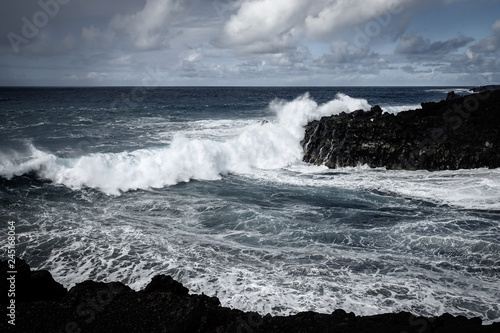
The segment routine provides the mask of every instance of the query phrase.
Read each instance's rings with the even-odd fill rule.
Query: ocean
[[[482,318],[485,324],[500,320],[500,169],[482,169],[434,172],[375,169],[364,166],[334,169],[302,163],[301,141],[306,123],[322,116],[370,108],[376,104],[391,113],[418,108],[421,102],[445,99],[447,91],[466,92],[462,87],[181,87],[0,88],[0,255],[6,259],[8,222],[16,223],[16,255],[25,259],[33,269],[48,269],[67,289],[84,280],[120,281],[139,291],[157,274],[168,274],[185,285],[192,292],[218,297],[223,306],[273,315],[286,315],[304,311],[328,313],[340,308],[361,315],[403,311],[429,316],[447,313]]]

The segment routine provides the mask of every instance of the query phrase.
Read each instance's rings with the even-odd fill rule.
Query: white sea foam
[[[274,101],[268,108],[275,115],[266,117],[267,124],[253,119],[171,122],[163,118],[130,120],[125,125],[154,139],[148,147],[165,143],[165,147],[142,149],[128,152],[88,154],[74,158],[62,158],[31,146],[26,153],[12,152],[0,155],[0,175],[8,178],[32,171],[57,183],[82,190],[72,192],[63,186],[32,186],[29,191],[12,189],[16,205],[2,205],[4,215],[15,218],[20,226],[17,248],[19,255],[30,259],[33,269],[47,269],[67,288],[88,279],[99,281],[121,281],[139,291],[157,274],[169,274],[189,288],[191,293],[215,294],[225,306],[266,314],[283,315],[311,310],[328,313],[339,307],[360,315],[404,311],[431,316],[445,312],[471,317],[480,316],[487,324],[500,318],[498,282],[499,227],[496,210],[500,209],[500,170],[416,171],[391,171],[363,166],[333,170],[300,162],[303,125],[324,115],[369,107],[366,101],[350,99],[342,95],[330,103],[318,105],[306,95],[292,101]],[[226,177],[220,182],[199,182],[157,190],[149,190],[118,196],[108,196],[94,189],[113,194],[137,188],[163,187],[192,179],[217,179],[228,173],[238,173]],[[55,198],[61,193],[67,197],[63,201]],[[482,211],[466,211],[461,208],[477,209]]]
[[[385,112],[393,114],[396,114],[400,112],[411,110],[421,109],[422,108],[420,104],[413,104],[411,105],[401,105],[385,106],[381,106],[382,110]]]
[[[268,108],[276,114],[275,119],[265,123],[254,123],[244,128],[239,135],[221,141],[206,139],[190,139],[181,134],[176,134],[168,147],[152,149],[142,149],[130,152],[112,153],[97,153],[74,158],[61,158],[49,153],[43,152],[30,145],[30,154],[23,157],[6,158],[0,165],[0,175],[8,178],[32,171],[37,172],[39,176],[76,189],[87,187],[95,188],[110,194],[117,195],[124,191],[162,187],[188,181],[192,179],[215,180],[228,173],[235,173],[239,174],[250,173],[255,169],[279,169],[301,159],[302,151],[300,142],[304,134],[304,126],[310,121],[328,115],[370,108],[366,100],[352,98],[343,94],[338,94],[335,99],[320,106],[306,94],[292,101],[274,100]]]
[[[367,166],[350,167],[340,168],[332,170],[324,166],[315,166],[304,163],[296,163],[283,170],[268,171],[261,170],[251,175],[262,180],[289,184],[297,186],[312,186],[337,187],[342,189],[377,191],[403,197],[416,199],[468,209],[489,210],[500,210],[500,169],[483,169],[440,171],[431,172],[424,170],[415,171],[395,170],[387,170],[383,168],[377,168],[373,169]]]
[[[448,88],[439,88],[429,89],[425,91],[428,92],[439,92],[445,94],[446,94],[452,91],[459,94],[470,94],[471,92],[470,88],[457,88],[452,87]]]
[[[306,247],[293,246],[276,249],[263,246],[256,248],[246,247],[227,238],[228,229],[222,234],[205,235],[199,232],[192,236],[179,230],[149,230],[142,226],[133,227],[128,225],[108,226],[90,223],[72,234],[60,234],[71,239],[65,249],[57,248],[53,250],[45,268],[50,269],[56,278],[68,287],[88,279],[125,282],[137,290],[143,288],[155,274],[169,274],[189,288],[191,293],[203,293],[217,296],[223,305],[247,311],[256,311],[262,314],[287,315],[303,311],[315,311],[328,313],[338,308],[353,311],[359,315],[371,315],[385,312],[406,311],[429,316],[445,312],[487,318],[486,312],[498,317],[498,305],[494,302],[498,295],[485,290],[494,290],[496,283],[494,277],[489,281],[465,272],[458,279],[455,271],[440,267],[439,257],[429,261],[411,253],[405,243],[413,240],[415,235],[401,230],[401,244],[395,244],[381,252],[375,250],[344,247],[334,244],[310,244]],[[480,305],[488,301],[491,306],[481,311]],[[433,267],[422,268],[424,264]],[[245,230],[248,235],[253,230]],[[472,305],[476,308],[467,310]]]
[[[317,167],[300,163],[302,152],[300,142],[304,134],[304,126],[310,121],[328,115],[370,107],[364,99],[354,99],[340,93],[333,101],[319,105],[306,94],[292,101],[275,100],[268,106],[274,116],[267,122],[252,120],[237,120],[232,127],[232,120],[197,121],[184,128],[173,127],[173,131],[164,135],[171,137],[167,147],[135,150],[130,152],[90,154],[75,158],[61,158],[29,145],[29,152],[24,154],[13,152],[2,154],[0,161],[0,175],[7,178],[35,171],[39,176],[76,189],[87,187],[98,189],[109,194],[118,195],[123,192],[136,189],[159,188],[195,179],[206,180],[216,180],[228,173],[243,174],[253,177],[304,186],[335,186],[341,188],[377,190],[407,197],[421,199],[468,209],[487,209],[500,210],[500,171],[487,169],[433,172],[421,171],[396,171],[372,170],[366,167],[336,169],[333,173],[324,167]]]

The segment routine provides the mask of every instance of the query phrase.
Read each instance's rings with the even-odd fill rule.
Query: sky
[[[475,86],[500,83],[500,0],[172,0],[1,0],[0,8],[0,86]]]

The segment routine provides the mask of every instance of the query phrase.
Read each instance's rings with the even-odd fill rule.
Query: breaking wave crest
[[[421,105],[419,104],[414,104],[410,105],[400,105],[386,106],[382,106],[382,110],[388,113],[395,114],[406,111],[411,110],[421,109]]]
[[[203,139],[190,139],[180,134],[175,134],[172,142],[167,147],[141,149],[129,152],[89,154],[75,158],[63,158],[40,150],[30,144],[27,154],[12,153],[3,155],[0,164],[0,176],[7,178],[33,172],[39,177],[76,189],[86,187],[95,188],[108,194],[117,195],[123,192],[136,189],[159,188],[195,179],[202,180],[216,180],[226,173],[246,174],[256,169],[277,169],[285,167],[301,159],[302,149],[300,142],[304,134],[304,127],[308,122],[325,116],[362,109],[366,110],[371,107],[365,99],[355,99],[343,94],[337,94],[336,98],[327,103],[319,105],[307,93],[291,101],[276,100],[270,103],[269,108],[275,116],[269,121],[254,123],[244,128],[239,135],[222,141]]]

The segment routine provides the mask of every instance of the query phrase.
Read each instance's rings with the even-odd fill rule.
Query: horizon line
[[[330,85],[254,85],[160,85],[156,86],[150,85],[83,85],[80,86],[76,85],[61,86],[63,85],[0,85],[0,89],[3,88],[134,88],[143,87],[147,89],[150,88],[415,88],[438,87],[462,88],[469,87],[473,88],[478,87],[496,86],[496,84],[491,84],[489,85],[480,85],[482,86],[474,85]]]

